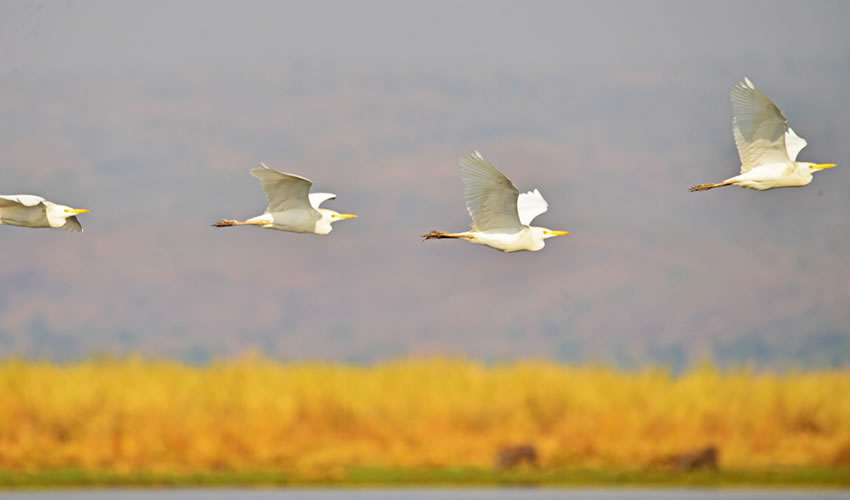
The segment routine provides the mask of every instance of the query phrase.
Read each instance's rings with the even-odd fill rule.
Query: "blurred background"
[[[0,227],[0,356],[76,360],[96,354],[136,353],[197,363],[252,351],[282,360],[313,359],[367,362],[407,356],[450,355],[492,360],[540,357],[564,361],[600,361],[626,368],[655,363],[681,369],[707,357],[722,365],[750,362],[769,367],[825,367],[843,365],[850,353],[850,165],[850,118],[846,98],[850,72],[850,4],[839,1],[783,2],[528,2],[492,1],[366,2],[92,1],[5,1],[0,8],[0,193],[35,193],[57,202],[92,210],[81,218],[85,234]],[[790,125],[810,142],[800,160],[838,163],[805,188],[757,192],[728,188],[694,195],[687,187],[730,177],[740,168],[731,132],[730,87],[746,75],[788,115]],[[422,242],[419,236],[432,229],[459,231],[469,226],[456,160],[477,148],[523,191],[539,187],[551,207],[536,223],[572,233],[549,242],[543,252],[508,255],[460,242]],[[327,207],[360,215],[324,238],[242,228],[214,230],[212,221],[257,215],[266,205],[259,183],[247,171],[259,162],[313,179],[315,189],[339,195]]]
[[[850,80],[850,3],[841,1],[588,2],[436,1],[55,1],[2,1],[0,17],[0,194],[32,193],[81,209],[84,234],[0,226],[0,486],[115,484],[618,484],[695,481],[699,484],[850,485],[850,373],[850,150],[847,93]],[[757,192],[731,188],[689,194],[690,185],[723,180],[739,171],[728,91],[746,76],[775,101],[808,144],[800,160],[839,164],[803,188]],[[550,208],[536,223],[571,233],[536,253],[507,254],[461,242],[420,240],[429,230],[463,231],[468,225],[457,159],[477,149],[524,191],[539,187]],[[259,182],[247,172],[260,162],[313,179],[315,190],[339,195],[325,206],[360,216],[323,237],[246,228],[212,229],[211,222],[260,214],[266,205]]]

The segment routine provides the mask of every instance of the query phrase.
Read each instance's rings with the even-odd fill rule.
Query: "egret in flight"
[[[559,231],[529,225],[534,218],[547,210],[548,204],[537,189],[526,193],[520,193],[511,181],[486,160],[477,151],[460,159],[461,178],[463,182],[467,209],[472,219],[472,227],[470,231],[459,233],[448,233],[433,231],[423,236],[427,239],[458,238],[507,252],[512,252],[524,250],[533,251],[541,250],[545,245],[544,240],[551,237],[570,234],[566,231]]]
[[[90,212],[85,209],[76,209],[48,201],[41,197],[33,195],[0,195],[0,224],[37,228],[60,228],[74,232],[83,232],[82,226],[75,215]]]
[[[833,164],[818,164],[796,161],[797,154],[807,145],[807,141],[799,136],[788,126],[785,116],[773,102],[756,88],[749,79],[745,79],[734,86],[730,93],[734,116],[733,123],[733,132],[741,163],[741,174],[717,183],[702,184],[692,187],[689,191],[702,191],[723,186],[734,185],[757,190],[766,190],[771,188],[805,186],[812,182],[813,172],[837,166]]]
[[[216,227],[225,227],[243,225],[252,225],[284,231],[325,235],[332,231],[331,224],[337,221],[357,217],[352,214],[342,214],[329,209],[319,208],[324,201],[335,199],[336,195],[328,193],[308,193],[313,182],[303,177],[274,170],[262,163],[249,172],[260,180],[268,202],[268,206],[263,214],[244,221],[222,220],[212,225]]]

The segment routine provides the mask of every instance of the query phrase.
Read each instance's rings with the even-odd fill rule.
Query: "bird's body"
[[[317,229],[317,224],[324,218],[316,216],[316,210],[290,210],[283,212],[276,212],[266,213],[249,219],[245,221],[245,225],[257,225],[264,228],[273,229],[290,232],[306,233],[327,234],[330,230],[322,231]]]
[[[48,201],[39,196],[31,195],[1,195],[0,200],[0,224],[34,228],[60,228],[74,232],[82,232],[82,227],[77,218],[76,214],[87,213],[87,209],[76,209]]]
[[[733,132],[741,163],[741,174],[717,183],[704,184],[692,187],[690,191],[702,191],[722,186],[733,185],[756,190],[763,190],[785,187],[796,187],[808,185],[812,181],[814,172],[836,166],[832,164],[818,164],[796,161],[797,154],[808,144],[806,140],[798,136],[787,124],[786,118],[775,104],[755,87],[749,79],[746,78],[733,87],[730,93],[734,115]]]
[[[798,187],[807,185],[812,182],[813,176],[808,164],[803,163],[799,165],[795,161],[793,166],[782,164],[770,164],[758,166],[747,172],[730,178],[723,181],[725,183],[737,185],[745,188],[757,190],[765,190],[774,188],[789,187]]]
[[[424,239],[443,239],[447,238],[462,239],[506,252],[527,251],[538,251],[545,247],[544,239],[569,233],[565,231],[557,231],[529,225],[534,218],[547,210],[548,205],[537,189],[526,193],[520,193],[510,180],[489,163],[477,151],[460,159],[461,176],[463,180],[467,209],[473,221],[471,230],[460,233],[449,233],[434,231],[424,235]]]
[[[445,233],[437,231],[433,231],[425,235],[425,239],[444,239],[448,238],[465,239],[473,243],[485,245],[502,251],[507,253],[525,250],[528,251],[537,251],[542,249],[545,245],[544,241],[545,237],[537,231],[543,228],[526,227],[516,232],[488,231],[471,231],[459,233]]]
[[[325,235],[332,232],[332,222],[357,217],[351,214],[341,214],[332,210],[320,208],[319,205],[326,200],[334,199],[335,195],[328,193],[308,193],[313,182],[303,177],[274,170],[261,163],[259,167],[253,169],[249,172],[260,180],[269,204],[264,213],[245,221],[223,220],[212,225],[216,227],[226,227],[242,225],[251,225],[288,232],[321,234]]]

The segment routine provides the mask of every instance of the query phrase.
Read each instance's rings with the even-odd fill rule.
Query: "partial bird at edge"
[[[0,224],[34,228],[60,228],[73,232],[82,232],[83,228],[76,215],[90,212],[86,209],[77,209],[48,201],[42,197],[34,195],[0,195]]]

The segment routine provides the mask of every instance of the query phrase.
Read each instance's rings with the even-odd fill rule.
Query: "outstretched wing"
[[[336,194],[326,193],[309,193],[309,202],[313,208],[318,209],[321,204],[327,200],[331,200],[336,198]]]
[[[786,147],[788,155],[791,161],[795,161],[800,151],[807,145],[807,141],[799,136],[789,127],[786,132],[785,137]]]
[[[39,196],[31,195],[8,195],[4,196],[0,196],[0,208],[5,207],[21,206],[26,207],[32,207],[37,205],[46,201],[45,199]]]
[[[514,232],[522,229],[517,209],[518,190],[512,182],[487,161],[477,151],[472,154],[464,156],[460,161],[461,175],[464,185],[464,192],[468,211],[473,221],[472,228],[478,231],[486,231],[500,229]]]
[[[745,78],[743,82],[736,83],[730,93],[734,116],[733,123],[733,132],[742,166],[741,173],[745,173],[757,166],[769,164],[791,164],[785,141],[787,122],[786,118],[775,104],[755,87],[749,79]]]
[[[520,222],[524,225],[529,225],[534,218],[547,211],[549,205],[542,196],[537,188],[526,193],[520,193],[517,202],[517,208]]]
[[[83,229],[76,216],[71,216],[66,218],[66,222],[62,227],[62,229],[73,232],[83,232]]]
[[[289,210],[313,209],[308,196],[312,182],[305,178],[292,174],[285,173],[274,170],[262,163],[257,167],[253,168],[250,173],[260,180],[268,202],[267,211],[271,213]]]

